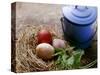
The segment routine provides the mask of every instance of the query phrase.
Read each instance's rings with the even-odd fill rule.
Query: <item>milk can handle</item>
[[[78,6],[76,4],[75,8],[77,9]]]
[[[75,5],[76,10],[78,7],[78,5]],[[86,9],[89,9],[87,8],[89,7],[85,6]]]
[[[61,20],[62,28],[62,29],[65,34],[64,25],[64,17],[61,17],[60,22]]]

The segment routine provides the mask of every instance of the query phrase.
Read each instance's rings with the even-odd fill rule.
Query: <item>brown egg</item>
[[[39,44],[36,48],[36,55],[44,60],[48,60],[52,58],[54,53],[54,50],[53,46],[49,45],[51,44],[46,43],[43,43]]]

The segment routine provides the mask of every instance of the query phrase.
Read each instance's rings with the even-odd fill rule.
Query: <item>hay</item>
[[[53,67],[53,60],[48,61],[44,61],[40,58],[36,56],[35,51],[36,45],[37,47],[37,42],[36,35],[39,30],[45,28],[47,29],[50,31],[51,31],[51,32],[53,36],[53,38],[57,37],[58,38],[62,38],[62,35],[58,33],[61,33],[55,28],[57,28],[56,25],[53,25],[48,27],[48,25],[45,25],[46,26],[44,27],[44,25],[39,25],[37,26],[29,26],[22,28],[24,29],[17,32],[16,48],[16,60],[15,58],[16,64],[16,72],[25,72],[40,71],[46,71],[51,70],[51,67]],[[59,35],[59,37],[56,36]]]
[[[37,34],[36,36],[37,32],[41,29],[45,29],[44,28],[49,30],[51,33],[53,37],[53,38],[57,38],[64,39],[63,36],[62,31],[60,31],[60,29],[61,27],[58,28],[57,25],[37,25],[39,26],[35,25],[29,25],[31,26],[26,25],[28,26],[23,26],[23,28],[20,28],[22,29],[16,31],[16,48],[15,53],[14,52],[12,55],[13,57],[16,56],[15,58],[12,58],[12,65],[15,65],[15,72],[31,72],[44,71],[48,71],[57,70],[55,64],[54,65],[54,60],[52,59],[53,60],[44,61],[40,58],[36,56],[36,53],[35,55],[36,51],[35,51],[37,44],[37,37],[36,39]],[[90,57],[83,57],[81,61],[81,63],[86,65],[87,64],[91,61],[89,58]],[[67,43],[66,44],[70,47]],[[17,55],[13,55],[14,54],[15,54]]]

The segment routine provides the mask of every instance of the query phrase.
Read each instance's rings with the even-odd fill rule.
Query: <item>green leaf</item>
[[[84,54],[84,51],[82,50],[76,50],[78,51],[74,51],[73,54],[74,58],[74,62],[73,66],[76,68],[80,68],[79,67],[81,63],[80,63],[82,55]]]
[[[68,57],[68,55],[64,54],[62,57],[63,62],[66,63],[66,61]]]
[[[58,70],[62,70],[65,69],[63,70],[68,69],[73,69],[81,67],[80,66],[80,64],[81,58],[84,53],[84,51],[80,49],[78,49],[75,51],[73,51],[73,48],[75,47],[70,47],[66,49],[57,48],[56,47],[54,56],[58,57],[57,58],[55,61],[55,63],[57,67]],[[69,55],[69,53],[70,53],[70,54]]]
[[[62,52],[58,52],[53,55],[54,56],[62,55],[61,54]]]
[[[67,61],[67,65],[73,65],[74,63],[74,57],[72,55]]]
[[[60,59],[61,61],[61,56],[59,56],[56,62],[56,64],[60,64],[61,63]]]
[[[65,51],[69,51],[74,49],[76,47],[69,47],[65,49]]]
[[[55,48],[55,53],[58,52],[60,52],[64,50],[65,49],[59,48]]]

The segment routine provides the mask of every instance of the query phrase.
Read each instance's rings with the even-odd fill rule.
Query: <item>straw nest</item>
[[[54,61],[52,60],[48,61],[44,61],[40,58],[36,56],[35,51],[35,49],[37,45],[37,40],[36,35],[39,30],[44,28],[48,29],[52,34],[54,39],[55,37],[60,38],[62,39],[62,34],[58,34],[61,33],[60,30],[56,29],[57,27],[58,29],[57,25],[53,25],[53,28],[51,25],[51,27],[47,25],[43,26],[45,25],[41,25],[35,26],[34,25],[32,26],[22,27],[24,28],[18,31],[17,30],[17,34],[16,39],[17,37],[16,44],[16,56],[15,60],[16,62],[16,72],[25,72],[40,71],[48,71],[53,69],[51,69],[53,66]],[[58,35],[60,36],[57,36]]]

